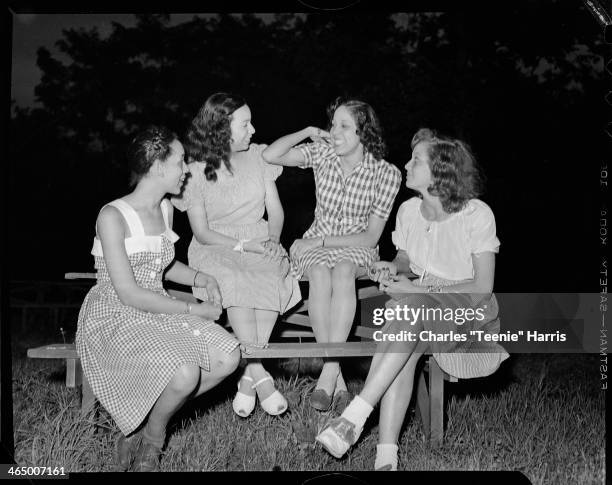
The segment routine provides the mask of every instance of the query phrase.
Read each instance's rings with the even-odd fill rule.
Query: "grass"
[[[494,376],[445,384],[448,418],[443,446],[437,450],[427,447],[419,419],[414,416],[414,405],[409,408],[400,442],[399,461],[401,470],[519,470],[534,484],[605,484],[605,395],[599,388],[599,355],[548,355],[520,354],[506,361]],[[328,419],[338,414],[338,409],[322,414],[309,407],[307,398],[321,364],[321,360],[268,361],[266,365],[276,378],[277,387],[288,398],[290,410],[281,417],[270,417],[258,407],[249,418],[243,419],[233,413],[231,406],[237,375],[203,396],[186,404],[170,423],[167,446],[161,464],[161,471],[355,471],[372,469],[378,432],[376,407],[359,441],[342,460],[336,460],[314,443],[314,437]],[[63,340],[57,329],[42,332],[35,322],[13,334],[13,419],[16,463],[23,466],[63,466],[67,472],[115,472],[114,445],[119,430],[105,410],[81,419],[79,390],[65,388],[65,365],[59,360],[26,359],[26,348]],[[351,359],[343,366],[350,390],[355,394],[362,387],[369,359]],[[67,328],[66,338],[70,341],[74,334]]]
[[[414,406],[409,410],[400,444],[400,470],[520,470],[535,484],[600,484],[605,482],[605,396],[599,389],[596,355],[514,355],[493,377],[446,384],[448,418],[444,446],[434,450],[426,445],[419,421],[414,415]],[[307,397],[314,385],[318,361],[272,361],[268,367],[277,378],[277,386],[289,401],[290,411],[280,417],[267,416],[259,407],[247,420],[232,413],[231,400],[235,391],[235,379],[229,379],[213,391],[187,404],[170,423],[168,444],[161,462],[161,471],[249,471],[260,470],[339,471],[371,470],[377,441],[377,409],[369,420],[360,440],[344,459],[336,460],[314,443],[314,437],[326,420],[338,414],[336,409],[322,414],[309,407]],[[64,364],[60,361],[31,360],[24,357],[26,347],[41,344],[29,338],[13,346],[13,386],[15,457],[19,465],[63,466],[68,472],[94,472],[115,471],[113,451],[118,429],[104,409],[84,420],[80,417],[79,392],[64,386]],[[356,393],[363,384],[368,361],[355,361],[348,388]]]

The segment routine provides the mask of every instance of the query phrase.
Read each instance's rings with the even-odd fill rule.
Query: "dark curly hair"
[[[335,111],[342,106],[346,107],[351,113],[355,121],[357,127],[356,131],[366,151],[370,153],[378,160],[382,160],[387,152],[386,145],[382,137],[382,128],[375,112],[371,106],[365,102],[355,99],[339,97],[327,107],[327,112],[329,120],[328,132],[331,128],[331,125]]]
[[[170,144],[178,138],[176,134],[170,130],[162,126],[150,125],[143,130],[137,133],[130,143],[127,149],[127,154],[128,164],[131,172],[130,185],[135,185],[143,176],[147,174],[155,160],[165,161],[171,153],[171,149]]]
[[[416,132],[411,143],[412,150],[419,142],[427,142],[427,150],[433,182],[428,191],[431,195],[439,197],[444,211],[448,213],[460,212],[470,199],[478,197],[482,192],[484,185],[484,177],[468,144],[460,140],[440,135],[434,131],[423,127]]]
[[[187,163],[197,162],[205,162],[206,166],[204,172],[207,180],[217,181],[217,172],[222,162],[231,173],[230,157],[231,129],[230,130],[231,115],[238,109],[247,104],[245,99],[238,95],[220,92],[212,95],[207,99],[191,123],[187,131],[185,145]]]

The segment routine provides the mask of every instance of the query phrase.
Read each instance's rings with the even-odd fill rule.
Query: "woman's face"
[[[251,111],[247,105],[244,105],[237,109],[231,116],[230,126],[231,130],[231,140],[230,147],[232,152],[247,150],[249,146],[251,136],[256,132],[251,122]]]
[[[421,141],[414,147],[411,160],[405,166],[407,176],[406,179],[406,187],[422,192],[426,192],[428,188],[432,185],[433,179],[430,167],[430,159],[428,153],[429,144],[425,141]]]
[[[163,177],[167,184],[167,193],[180,194],[185,178],[185,175],[188,171],[187,166],[184,161],[184,150],[180,141],[176,139],[170,144],[170,154],[165,160],[160,162],[162,167]]]
[[[346,156],[357,152],[363,149],[360,138],[357,134],[357,125],[349,109],[344,106],[340,106],[335,111],[333,116],[331,129],[330,131],[332,144],[335,151],[339,156]]]

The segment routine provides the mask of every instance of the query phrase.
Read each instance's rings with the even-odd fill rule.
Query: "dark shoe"
[[[115,455],[116,460],[119,471],[125,471],[129,469],[135,456],[135,452],[139,444],[141,438],[141,434],[140,432],[133,435],[129,438],[122,434],[121,433],[116,442]]]
[[[135,455],[134,461],[131,468],[131,471],[138,472],[153,472],[158,471],[161,451],[161,447],[146,440],[147,439],[142,439],[140,442]]]
[[[315,389],[310,396],[310,403],[312,407],[320,411],[327,411],[331,406],[333,401],[332,396],[322,389]]]
[[[334,408],[337,412],[341,414],[351,401],[352,397],[351,393],[346,390],[339,390],[334,394],[333,398],[333,402]]]

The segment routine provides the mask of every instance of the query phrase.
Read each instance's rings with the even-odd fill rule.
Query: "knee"
[[[241,355],[239,347],[236,347],[232,352],[228,353],[221,352],[218,361],[218,369],[222,374],[226,376],[231,374],[235,371],[238,366],[240,362]]]
[[[349,287],[353,288],[355,284],[356,270],[356,266],[350,262],[342,261],[337,264],[332,271],[332,284],[334,288],[339,287]]]
[[[324,284],[329,282],[330,278],[330,269],[324,265],[318,264],[312,266],[308,271],[308,279],[311,284],[319,285]]]
[[[178,368],[170,384],[174,391],[182,393],[190,393],[198,384],[200,376],[200,371],[198,366],[194,365],[184,365]]]

